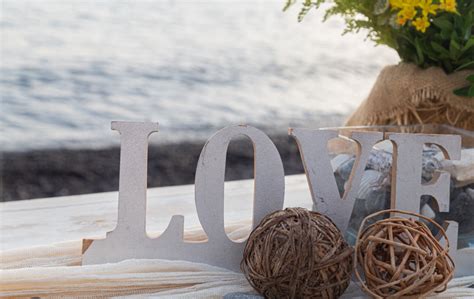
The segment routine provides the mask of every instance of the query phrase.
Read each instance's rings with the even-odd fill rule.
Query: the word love
[[[227,148],[233,138],[244,135],[250,139],[254,146],[255,184],[253,210],[253,227],[268,213],[284,208],[284,170],[280,155],[270,138],[258,129],[248,126],[233,126],[222,129],[209,139],[202,150],[196,170],[195,185],[195,202],[199,220],[208,238],[207,242],[197,243],[183,242],[184,217],[175,215],[164,232],[158,238],[152,239],[146,235],[146,204],[148,139],[151,134],[158,131],[158,124],[146,122],[112,122],[112,129],[121,132],[121,142],[118,221],[116,229],[108,233],[106,239],[85,242],[83,264],[93,264],[115,262],[132,258],[154,258],[174,260],[185,260],[210,264],[238,271],[244,244],[231,241],[224,230],[224,183]],[[353,132],[347,137],[357,144],[356,160],[342,198],[339,193],[331,165],[327,144],[332,139],[340,137],[337,130],[322,130],[293,128],[288,133],[297,141],[315,208],[333,219],[337,226],[344,232],[347,228],[363,173],[373,145],[386,139],[392,141],[394,150],[392,173],[392,208],[419,212],[421,195],[430,195],[436,198],[440,212],[449,212],[449,173],[440,172],[430,184],[421,184],[423,144],[434,144],[441,148],[446,159],[460,159],[461,136],[389,133],[385,135],[380,132]],[[457,223],[453,222],[448,229],[451,241],[457,240]]]

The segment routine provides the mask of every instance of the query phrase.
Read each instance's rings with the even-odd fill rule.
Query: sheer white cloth
[[[193,298],[222,298],[225,294],[235,292],[252,292],[252,289],[242,274],[208,265],[183,261],[153,260],[144,260],[134,259],[111,264],[80,266],[82,242],[80,240],[45,246],[40,246],[23,249],[14,249],[0,253],[0,297],[127,297],[131,296]],[[474,276],[454,279],[446,292],[433,296],[435,298],[474,298],[474,289],[468,287],[474,283]],[[351,284],[343,298],[365,297],[356,284]],[[238,229],[249,224],[243,222],[241,227],[237,225],[228,228],[230,235],[237,240],[240,235],[246,234],[246,229]],[[188,240],[199,240],[203,238],[202,232],[196,231],[191,231],[186,234]]]
[[[105,237],[105,233],[114,229],[117,217],[117,192],[52,198],[25,201],[0,203],[0,297],[137,297],[220,298],[227,293],[238,292],[251,292],[252,289],[242,274],[207,265],[182,261],[150,260],[129,260],[112,264],[81,266],[82,238]],[[148,214],[147,219],[148,231],[159,232],[166,228],[172,215],[185,215],[186,240],[204,241],[205,237],[199,225],[194,203],[194,186],[173,187],[148,189]],[[226,231],[231,239],[238,240],[247,237],[250,225],[251,205],[241,204],[246,200],[251,202],[253,186],[253,181],[235,181],[226,183],[226,210]],[[287,184],[285,206],[297,206],[311,208],[312,203],[304,174],[285,177]],[[467,297],[474,298],[474,289],[468,288],[474,281],[474,276],[452,280],[446,292],[439,294],[436,298],[454,298]],[[365,297],[356,284],[350,285],[343,298],[360,298]]]

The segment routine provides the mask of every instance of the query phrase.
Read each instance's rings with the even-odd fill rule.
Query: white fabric
[[[152,260],[129,260],[118,263],[101,265],[81,266],[82,238],[102,237],[116,226],[117,192],[100,194],[0,203],[0,297],[110,297],[199,298],[219,298],[228,293],[253,291],[242,274],[207,265],[180,261]],[[171,215],[181,214],[185,216],[186,240],[202,240],[206,238],[200,228],[195,210],[192,186],[174,187],[148,189],[148,214],[147,223],[150,231],[158,232],[167,227]],[[242,204],[243,199],[250,201],[253,184],[251,180],[226,183],[226,209],[231,212],[226,214],[226,230],[232,240],[240,240],[246,237],[249,232],[250,221],[245,219],[252,213],[250,205]],[[311,200],[305,177],[301,175],[286,177],[287,187],[287,197],[284,206],[297,206],[311,208]],[[474,290],[467,287],[474,283],[474,276],[454,279],[449,285],[449,289],[435,298],[458,298],[467,297],[474,298]],[[351,284],[342,298],[366,298],[356,284]]]
[[[120,296],[136,294],[158,293],[162,291],[166,294],[183,294],[206,290],[216,292],[216,288],[240,291],[250,291],[251,289],[242,275],[222,269],[202,264],[198,264],[181,261],[149,260],[128,260],[118,263],[101,265],[40,267],[4,270],[2,274],[2,281],[0,289],[3,296],[42,296],[46,295],[67,296]]]
[[[51,297],[85,297],[130,297],[142,296],[158,298],[169,298],[170,296],[178,298],[220,298],[230,292],[253,292],[242,274],[209,265],[179,261],[155,260],[128,260],[112,264],[79,266],[81,261],[81,241],[72,241],[53,245],[11,250],[0,253],[0,297]],[[455,279],[451,282],[447,291],[432,298],[474,298],[474,289],[468,287],[474,283],[474,276]],[[367,298],[355,284],[351,285],[342,298]],[[231,234],[236,238],[244,232],[237,225],[229,229]],[[187,235],[187,239],[202,239],[202,233],[195,231]]]

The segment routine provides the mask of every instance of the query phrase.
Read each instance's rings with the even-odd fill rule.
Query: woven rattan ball
[[[453,277],[454,263],[448,254],[449,248],[449,242],[443,228],[431,219],[418,214],[397,210],[386,210],[369,215],[362,223],[358,235],[355,252],[355,261],[360,266],[356,268],[356,275],[361,282],[363,289],[374,297],[395,298],[409,296],[415,298],[423,297],[434,292],[444,291],[449,280]],[[443,247],[433,235],[425,223],[418,219],[423,219],[436,227],[446,240],[447,247]],[[391,213],[393,217],[377,221],[366,227],[366,223],[375,217]],[[396,216],[398,214],[402,214],[416,217],[413,219]],[[360,277],[359,268],[365,277],[365,281]]]
[[[352,256],[353,249],[345,242],[341,233],[332,221],[324,215],[301,208],[288,208],[284,210],[275,212],[266,216],[250,235],[244,250],[241,268],[247,279],[256,290],[267,298],[337,298],[344,292],[349,283],[353,267]]]

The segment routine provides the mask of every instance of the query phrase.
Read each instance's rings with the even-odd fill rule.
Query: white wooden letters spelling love
[[[146,198],[148,137],[158,130],[158,124],[146,122],[112,122],[112,129],[121,132],[121,142],[118,220],[117,227],[103,239],[84,243],[83,264],[96,264],[114,262],[132,258],[152,258],[200,262],[238,271],[244,245],[230,240],[224,230],[224,182],[226,153],[230,141],[237,136],[247,136],[253,143],[255,155],[255,183],[253,217],[253,228],[267,214],[283,208],[284,200],[284,172],[281,158],[274,144],[262,131],[249,126],[233,126],[222,129],[209,139],[202,150],[196,170],[195,185],[195,201],[199,219],[209,241],[199,243],[183,242],[184,217],[175,215],[164,232],[158,238],[150,239],[146,233]],[[299,147],[314,205],[316,209],[332,218],[342,232],[347,229],[361,178],[372,147],[386,138],[394,144],[394,161],[392,169],[392,208],[419,212],[421,195],[432,195],[437,201],[440,211],[449,211],[449,174],[440,172],[429,185],[421,185],[421,172],[423,143],[436,144],[441,148],[446,159],[460,159],[461,136],[390,133],[385,135],[379,132],[353,132],[348,137],[357,144],[357,157],[345,193],[341,199],[334,177],[327,145],[329,140],[340,137],[337,130],[296,129],[290,129],[289,134],[295,138]],[[450,221],[446,225],[451,245],[451,253],[456,259],[457,275],[473,274],[474,263],[471,249],[457,250],[457,222]]]

